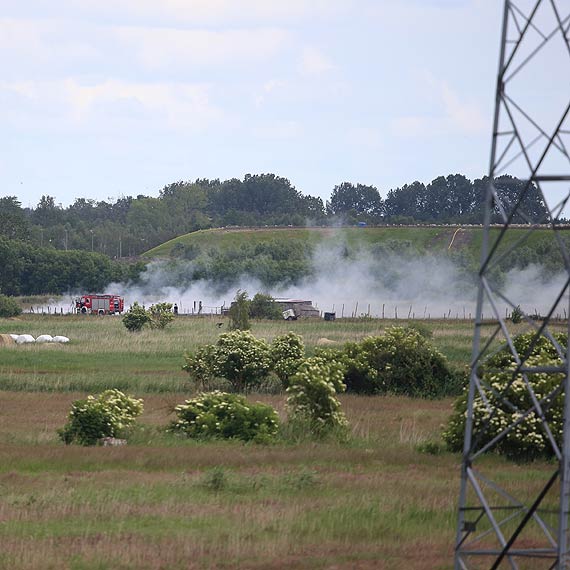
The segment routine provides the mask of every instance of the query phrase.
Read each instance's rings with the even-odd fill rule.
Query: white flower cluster
[[[477,393],[473,405],[473,433],[484,445],[506,429],[511,429],[497,444],[494,450],[511,457],[531,459],[542,456],[553,456],[553,450],[540,418],[533,404],[533,400],[525,379],[519,373],[513,381],[513,373],[516,367],[511,357],[499,354],[492,366],[498,367],[499,362],[505,370],[498,373],[485,373],[482,379],[494,390],[486,390],[485,395],[491,404],[492,414],[485,404],[481,395]],[[455,411],[443,433],[443,438],[451,449],[457,450],[461,448],[467,411],[466,394],[456,403]],[[542,410],[556,441],[560,444],[563,425],[563,409],[564,393],[562,392],[552,399],[542,403]],[[537,400],[542,401],[560,385],[563,374],[527,373],[528,382]],[[533,353],[526,361],[526,367],[559,366],[561,362],[556,353],[552,344],[541,339]],[[517,349],[521,352],[529,345],[528,334],[518,341]],[[504,399],[499,398],[497,394],[502,394]],[[564,345],[567,339],[560,339]],[[512,406],[505,404],[506,399]]]
[[[341,410],[341,405],[336,396],[338,392],[344,391],[346,387],[343,382],[343,367],[334,360],[326,360],[320,357],[312,357],[304,360],[299,367],[297,372],[290,380],[290,385],[287,391],[287,407],[292,420],[300,419],[311,423],[322,428],[347,427],[347,421]]]
[[[170,430],[183,433],[190,437],[209,437],[232,438],[246,440],[270,439],[276,434],[279,426],[277,412],[269,406],[258,403],[250,404],[243,396],[225,393],[220,390],[201,394],[175,407],[177,418],[171,425]]]

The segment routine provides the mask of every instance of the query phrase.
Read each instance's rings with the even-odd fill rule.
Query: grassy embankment
[[[194,443],[170,437],[157,428],[170,422],[172,407],[188,394],[185,374],[180,371],[183,351],[214,340],[219,331],[210,319],[179,319],[169,331],[128,335],[117,318],[24,317],[17,320],[0,320],[0,332],[56,333],[69,335],[73,342],[64,346],[42,345],[0,349],[0,568],[78,570],[226,568],[364,568],[429,570],[451,568],[451,546],[454,535],[459,456],[448,454],[433,456],[418,452],[416,444],[436,438],[450,411],[451,400],[427,401],[401,398],[342,396],[343,405],[351,424],[352,438],[348,443],[292,443],[261,446],[232,443]],[[145,399],[144,427],[125,448],[83,448],[59,444],[56,436],[74,399],[109,386],[120,386]],[[377,333],[391,323],[380,321],[335,322],[255,323],[253,333],[268,339],[295,326],[312,350],[320,337],[343,341]],[[435,343],[459,366],[468,359],[472,329],[471,323],[431,322]],[[538,462],[524,469],[489,456],[485,465],[521,490],[536,491],[548,466]],[[284,416],[284,396],[251,396],[271,404]]]
[[[394,227],[340,228],[218,228],[193,232],[166,242],[146,252],[144,258],[157,258],[169,256],[172,249],[178,242],[186,246],[194,245],[202,249],[221,250],[238,247],[242,244],[253,244],[267,242],[272,240],[301,242],[317,245],[324,242],[335,243],[345,243],[352,246],[366,246],[389,241],[398,241],[409,242],[418,253],[432,252],[445,254],[450,251],[462,251],[478,262],[483,232],[481,228],[468,227],[457,230],[461,226],[415,227]],[[507,249],[529,231],[521,228],[511,228],[506,232],[500,250]],[[545,229],[532,232],[525,243],[531,246],[544,238],[553,239],[550,231]],[[499,229],[492,229],[491,234],[491,243],[499,234]]]

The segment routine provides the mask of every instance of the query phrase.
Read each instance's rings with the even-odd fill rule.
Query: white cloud
[[[171,130],[200,131],[223,119],[223,112],[210,102],[209,85],[195,84],[152,83],[131,83],[119,80],[108,80],[93,84],[83,84],[74,79],[67,79],[62,81],[0,83],[0,93],[12,93],[20,96],[16,109],[32,123],[38,119],[39,125],[63,121],[62,126],[83,128],[88,125],[92,128],[120,128],[124,122],[144,128],[152,127]],[[9,117],[0,111],[0,119],[9,120],[13,112],[14,108],[8,110]]]
[[[299,67],[301,74],[309,76],[318,76],[334,69],[334,66],[330,60],[319,50],[313,47],[306,47],[303,51]]]
[[[175,67],[204,66],[239,64],[254,65],[271,59],[285,44],[290,35],[285,31],[278,29],[246,29],[217,31],[205,30],[185,30],[166,28],[121,27],[114,29],[113,34],[122,45],[134,52],[135,56],[144,67],[152,70]]]
[[[392,130],[396,136],[411,137],[437,136],[447,134],[481,135],[489,131],[489,120],[484,115],[479,105],[473,100],[460,94],[445,81],[439,80],[430,73],[425,71],[422,82],[424,99],[432,104],[433,109],[430,113],[407,115],[397,117],[391,121]]]
[[[265,82],[262,87],[260,92],[255,95],[254,99],[256,106],[260,106],[264,104],[268,95],[275,92],[280,91],[287,88],[287,82],[283,80],[277,79],[272,79]]]
[[[483,114],[482,110],[474,101],[461,98],[457,92],[450,88],[448,84],[444,82],[441,85],[441,95],[445,110],[448,119],[456,128],[465,133],[470,134],[480,134],[489,131],[489,120]]]
[[[115,19],[126,19],[130,21],[145,21],[162,24],[167,23],[201,25],[240,25],[245,22],[272,23],[283,23],[296,22],[313,18],[334,17],[347,11],[352,4],[352,0],[289,0],[285,2],[278,0],[163,0],[116,0],[112,2],[102,2],[98,0],[68,0],[62,3],[75,13],[93,17],[105,17]]]

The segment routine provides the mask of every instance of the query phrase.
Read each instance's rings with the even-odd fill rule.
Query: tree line
[[[461,174],[438,177],[426,185],[416,181],[388,191],[384,199],[375,186],[346,181],[334,187],[330,199],[325,202],[320,198],[302,194],[288,179],[271,174],[248,175],[242,179],[179,181],[165,186],[156,198],[144,195],[122,197],[114,201],[99,201],[87,198],[78,198],[68,207],[59,206],[53,196],[44,195],[34,208],[22,208],[17,196],[0,197],[0,236],[25,241],[37,247],[59,250],[80,250],[102,254],[111,258],[133,257],[172,238],[200,229],[225,226],[292,226],[365,223],[370,224],[433,223],[482,223],[481,205],[488,180],[484,178],[471,181]],[[536,188],[532,186],[523,202],[526,217],[519,216],[515,221],[523,223],[545,221],[547,211]],[[494,181],[500,199],[507,212],[519,193],[525,182],[508,176],[504,176]],[[497,208],[495,220],[500,220]]]

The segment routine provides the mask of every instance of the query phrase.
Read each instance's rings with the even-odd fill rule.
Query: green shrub
[[[0,317],[12,317],[20,315],[23,312],[20,306],[14,298],[1,294],[0,295]]]
[[[492,386],[497,393],[487,392],[487,397],[496,412],[490,424],[483,430],[489,418],[487,409],[478,393],[474,400],[473,437],[477,437],[480,445],[485,445],[532,406],[532,401],[521,375],[517,376],[508,389],[506,387],[511,382],[516,364],[510,351],[502,350],[490,359],[480,373],[484,382]],[[549,457],[553,455],[550,443],[535,414],[531,413],[528,417],[512,430],[492,449],[496,452],[518,460],[531,460],[542,457]],[[468,390],[455,401],[454,410],[442,435],[448,449],[457,452],[463,449]],[[545,337],[541,337],[529,356],[527,362],[529,366],[560,366],[562,363],[553,344]],[[553,399],[551,405],[542,407],[556,441],[560,445],[562,437],[564,393],[562,392]],[[563,375],[540,373],[526,375],[539,401],[559,385]],[[535,333],[530,332],[514,338],[514,346],[519,354],[526,354]],[[556,334],[555,337],[562,347],[566,347],[567,337],[563,334]],[[506,405],[504,399],[499,399],[498,394],[503,394],[505,399],[515,406],[516,410]]]
[[[246,291],[238,290],[229,310],[229,326],[230,330],[240,330],[245,331],[250,329],[251,327],[249,320],[249,310],[251,301],[248,299]]]
[[[273,320],[282,319],[282,310],[275,302],[274,298],[269,295],[261,293],[256,293],[250,303],[249,310],[249,317],[256,319],[266,319]]]
[[[511,320],[513,324],[517,324],[521,322],[523,317],[523,313],[521,308],[519,304],[512,310],[511,315]]]
[[[199,385],[203,385],[217,377],[227,379],[235,391],[245,391],[258,386],[268,376],[272,364],[269,351],[269,347],[264,340],[257,339],[248,331],[237,330],[220,335],[216,344],[203,347],[194,354],[185,356],[186,363],[183,369],[187,371],[195,382]]]
[[[361,343],[347,343],[339,359],[347,366],[344,381],[349,391],[368,394],[390,394],[429,398],[441,397],[452,393],[457,394],[461,387],[461,380],[450,368],[446,359],[420,332],[413,328],[391,327],[383,336],[366,338]]]
[[[290,331],[289,333],[275,337],[270,347],[270,353],[273,369],[281,382],[282,387],[286,389],[289,385],[289,378],[295,374],[305,355],[305,350],[302,337]]]
[[[152,304],[148,311],[149,321],[151,328],[159,329],[163,329],[174,320],[174,316],[172,312],[172,303],[163,302],[163,303]]]
[[[143,401],[127,396],[121,391],[114,389],[110,389],[96,396],[89,395],[85,400],[75,400],[68,416],[68,422],[58,433],[63,442],[67,444],[76,443],[83,445],[95,445],[99,439],[106,437],[117,437],[124,430],[133,425],[136,419],[143,411]]]
[[[287,407],[289,415],[289,419],[292,424],[298,423],[305,426],[315,435],[322,435],[334,429],[347,428],[347,421],[341,410],[340,401],[336,398],[336,394],[345,390],[343,382],[343,366],[334,360],[326,360],[320,357],[311,357],[302,361],[297,371],[290,379],[290,384],[287,390]]]
[[[177,418],[170,426],[170,431],[182,433],[190,438],[212,438],[235,439],[263,443],[271,441],[277,433],[279,427],[278,416],[275,410],[270,406],[259,403],[250,403],[243,396],[216,391],[202,394],[175,407]]]
[[[126,312],[122,319],[123,325],[131,332],[137,332],[142,330],[146,324],[150,324],[151,317],[144,307],[135,302],[131,308]]]
[[[216,345],[204,345],[197,350],[194,354],[185,354],[185,365],[181,368],[188,373],[198,389],[204,391],[211,390],[216,377],[215,363],[216,359]]]

